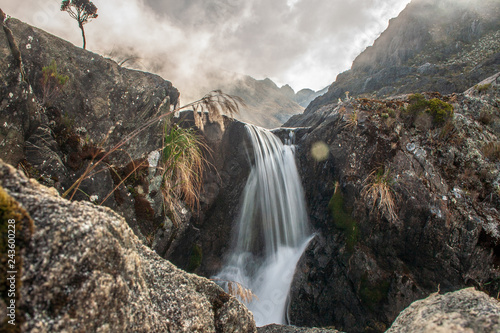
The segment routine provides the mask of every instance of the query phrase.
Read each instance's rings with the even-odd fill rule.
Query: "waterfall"
[[[272,133],[264,129],[251,125],[246,125],[246,129],[251,140],[254,149],[254,162],[242,196],[242,204],[231,251],[225,266],[216,278],[223,281],[234,281],[251,290],[258,297],[247,304],[248,308],[253,312],[255,320],[258,326],[274,323],[280,324],[285,323],[285,312],[288,294],[297,262],[311,238],[308,223],[303,191],[294,156],[294,145],[285,145]]]

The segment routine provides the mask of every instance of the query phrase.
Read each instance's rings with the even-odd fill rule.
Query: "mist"
[[[249,75],[257,79],[270,78],[279,85],[288,84],[297,91],[303,88],[319,90],[333,82],[337,74],[350,68],[353,59],[376,39],[387,26],[390,18],[397,16],[410,0],[209,0],[163,0],[93,0],[98,9],[99,17],[86,25],[87,49],[113,59],[127,67],[153,72],[172,82],[181,91],[184,102],[200,96],[208,91],[220,87],[220,82],[238,75]],[[61,0],[8,0],[1,7],[7,14],[68,40],[78,46],[82,45],[81,33],[75,21],[66,13],[59,11]]]

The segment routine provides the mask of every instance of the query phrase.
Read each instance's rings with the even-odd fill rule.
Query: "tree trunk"
[[[83,44],[83,49],[86,49],[86,40],[83,24],[79,24],[79,26],[82,32]]]

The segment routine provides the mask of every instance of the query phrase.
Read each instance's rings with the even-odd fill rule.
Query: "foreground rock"
[[[273,324],[265,326],[258,328],[258,333],[342,333],[334,329],[320,328],[310,328],[290,326]]]
[[[9,196],[21,205],[17,210],[25,210],[33,222],[33,234],[27,236],[19,260],[23,262],[22,275],[17,277],[20,282],[17,319],[24,332],[61,332],[66,331],[113,332],[255,332],[255,325],[252,316],[244,306],[213,283],[201,277],[185,273],[143,245],[122,218],[107,208],[95,206],[87,202],[70,202],[59,197],[55,191],[26,178],[9,166],[0,161],[0,185]],[[5,308],[6,299],[2,299],[1,309]],[[7,253],[1,253],[3,261]],[[7,211],[4,204],[3,215]]]
[[[487,296],[487,295],[472,288],[468,288],[443,295],[432,295],[425,299],[413,303],[400,314],[387,333],[404,333],[449,332],[460,333],[477,332],[491,333],[500,331],[500,303],[496,300]]]

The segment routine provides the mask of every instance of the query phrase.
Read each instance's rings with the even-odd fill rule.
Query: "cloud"
[[[247,74],[259,79],[269,77],[279,84],[289,83],[295,90],[307,87],[318,90],[333,82],[338,73],[349,68],[354,58],[366,47],[387,27],[388,21],[402,10],[410,0],[167,0],[93,0],[98,9],[99,17],[85,26],[87,37],[88,49],[121,60],[131,57],[139,57],[135,63],[129,61],[125,64],[155,72],[174,83],[184,95],[200,95],[204,89],[215,88],[210,81],[214,73],[236,73]],[[65,13],[59,11],[60,0],[9,0],[3,8],[6,13],[62,37],[80,46],[82,37],[76,23]]]

